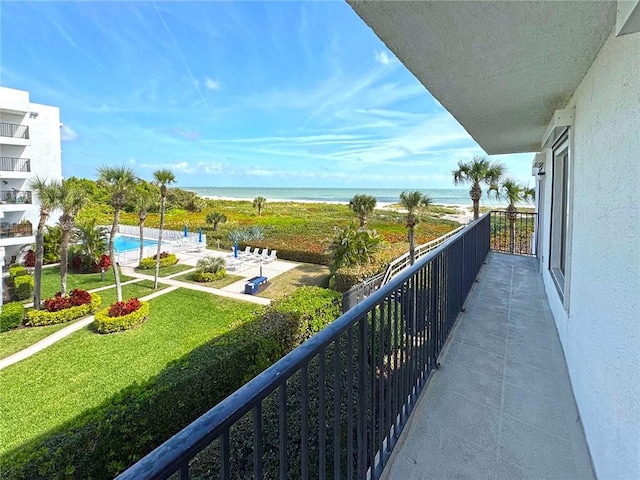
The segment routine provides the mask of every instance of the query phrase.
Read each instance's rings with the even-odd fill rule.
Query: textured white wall
[[[543,277],[566,357],[573,388],[598,479],[640,479],[640,217],[638,210],[640,199],[640,33],[621,37],[610,36],[567,106],[575,106],[575,122],[572,132],[572,170],[570,288],[567,313],[560,302],[547,268],[549,224],[549,202],[545,202],[543,226],[545,261]],[[547,159],[547,173],[552,170]]]

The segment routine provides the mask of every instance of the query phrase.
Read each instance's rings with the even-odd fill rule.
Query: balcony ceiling
[[[455,117],[488,154],[497,154],[538,151],[545,130],[555,110],[564,107],[584,76],[615,24],[617,2],[609,1],[470,1],[395,1],[347,0],[355,11],[398,58],[448,111]]]

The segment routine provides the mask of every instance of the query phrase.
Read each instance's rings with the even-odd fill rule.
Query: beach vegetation
[[[154,179],[160,190],[160,219],[156,260],[154,282],[154,289],[158,289],[158,282],[160,263],[160,259],[162,240],[162,234],[164,226],[166,202],[167,196],[167,185],[175,183],[176,179],[174,174],[169,169],[161,169],[154,172]]]
[[[400,194],[400,203],[406,212],[407,239],[409,244],[410,264],[413,265],[415,261],[415,228],[420,219],[418,212],[423,209],[427,209],[432,203],[431,197],[419,191],[405,191]]]
[[[218,231],[218,225],[221,224],[226,223],[227,219],[226,215],[222,213],[218,212],[210,212],[206,217],[206,222],[212,226],[214,232]]]
[[[370,262],[374,256],[382,247],[382,240],[378,234],[374,230],[355,229],[350,226],[343,229],[337,230],[333,239],[328,247],[328,251],[330,258],[330,267],[332,274],[342,267],[357,265],[364,265]]]
[[[368,216],[372,214],[375,209],[377,202],[376,198],[372,196],[364,194],[356,195],[349,201],[349,207],[354,214],[357,215],[360,223],[360,228],[362,229],[366,228]]]
[[[485,157],[476,156],[471,160],[466,162],[462,160],[458,162],[458,168],[452,172],[455,185],[472,184],[469,192],[473,205],[474,220],[479,219],[479,204],[482,194],[482,184],[489,187],[498,182],[505,172],[505,168],[503,164],[497,161],[491,162]]]
[[[259,196],[253,199],[253,208],[257,209],[257,210],[259,217],[262,213],[262,210],[267,202],[266,198],[262,197],[263,196]]]

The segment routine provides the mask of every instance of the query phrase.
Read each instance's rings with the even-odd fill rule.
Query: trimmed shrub
[[[27,316],[26,325],[31,326],[39,326],[50,325],[67,322],[90,314],[96,311],[101,303],[101,297],[97,294],[93,292],[90,303],[74,306],[57,311],[50,312],[45,310],[31,310],[27,312]]]
[[[125,389],[96,408],[80,415],[65,425],[27,443],[2,457],[3,480],[67,478],[110,479],[156,447],[232,393],[254,375],[271,364],[308,337],[310,331],[324,327],[340,315],[340,294],[315,287],[304,287],[292,295],[274,302],[263,312],[257,312],[254,318],[240,323],[228,333],[211,341],[171,364],[156,377],[143,384],[135,384]]]
[[[2,311],[0,314],[0,333],[18,327],[24,318],[25,309],[24,305],[18,302],[11,302],[2,306]]]
[[[91,301],[91,294],[85,290],[77,289],[73,289],[67,297],[62,297],[60,292],[57,292],[54,297],[44,300],[44,306],[48,312],[55,312],[69,308],[74,306],[78,306],[90,303]]]
[[[193,279],[198,282],[212,282],[224,278],[226,275],[226,270],[223,268],[221,268],[215,273],[200,271],[196,271],[193,276]]]
[[[31,297],[33,293],[34,289],[34,278],[29,275],[23,275],[21,274],[13,278],[14,290],[14,296],[16,300],[25,300]]]
[[[176,255],[172,253],[162,252],[160,255],[160,267],[164,267],[174,265],[178,263],[178,260]],[[152,257],[143,258],[139,266],[140,269],[155,269],[156,260],[157,254]]]
[[[12,281],[17,277],[22,276],[28,275],[28,271],[26,267],[20,265],[16,265],[14,266],[10,266],[9,269],[9,276]]]
[[[98,269],[104,269],[105,271],[110,267],[112,263],[109,255],[107,254],[103,254],[100,259],[97,265]]]
[[[132,298],[127,302],[116,302],[109,307],[99,311],[95,315],[94,325],[96,332],[104,334],[127,330],[142,323],[148,318],[150,308],[148,302],[140,301],[136,298]]]

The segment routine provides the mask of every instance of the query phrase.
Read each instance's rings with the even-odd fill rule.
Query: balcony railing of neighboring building
[[[529,212],[520,212],[492,211],[490,228],[491,236],[491,249],[500,252],[521,255],[535,256],[537,253],[537,225],[538,217],[537,213]]]
[[[30,163],[30,159],[26,158],[6,157],[0,157],[0,171],[31,172]]]
[[[490,248],[490,215],[485,215],[404,270],[354,308],[242,387],[119,476],[120,480],[138,479],[191,478],[342,478],[375,479],[379,477],[431,371],[438,367],[437,359]]]
[[[32,191],[10,190],[12,191],[0,191],[0,204],[32,204]]]
[[[0,238],[10,238],[28,236],[33,236],[33,229],[32,224],[28,222],[16,224],[11,224],[7,222],[0,222]]]
[[[4,122],[0,122],[0,136],[24,139],[29,139],[29,128],[27,125],[23,125]]]

